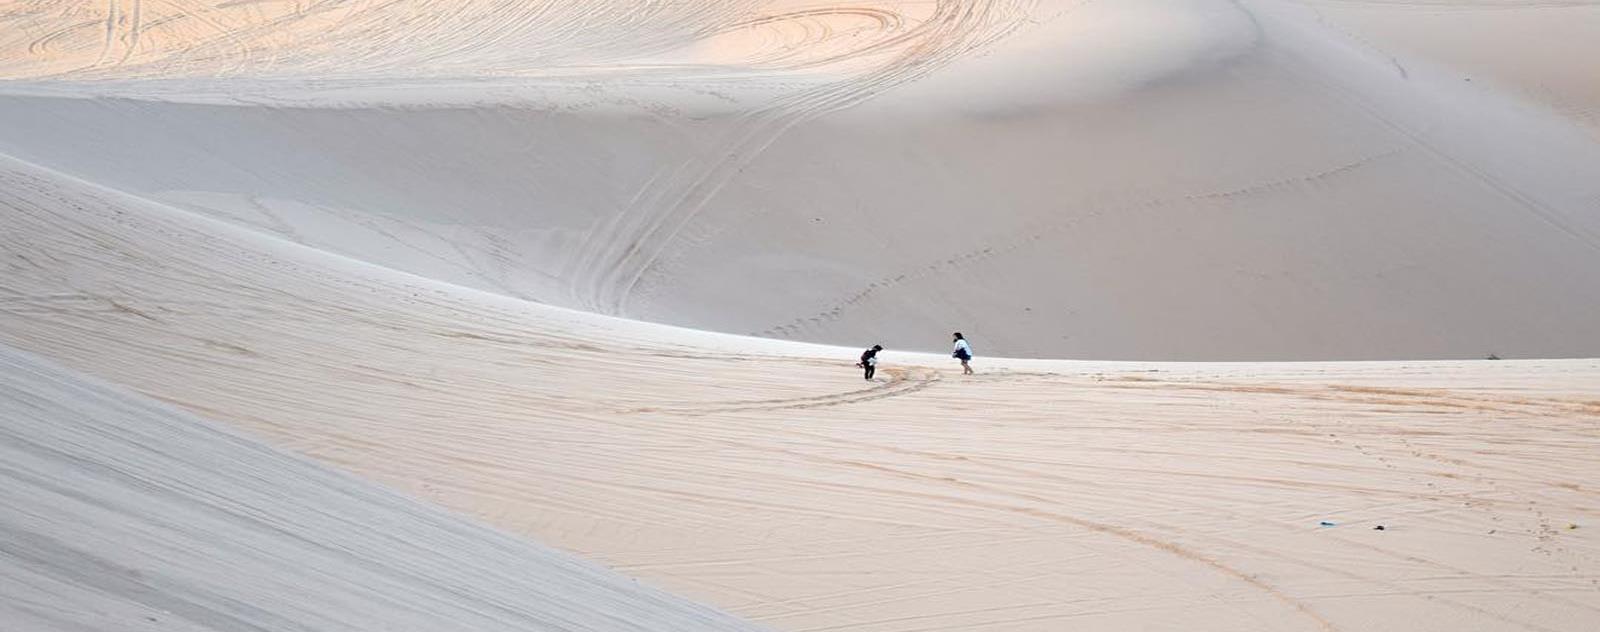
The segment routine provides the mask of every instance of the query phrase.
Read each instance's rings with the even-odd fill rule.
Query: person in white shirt
[[[954,332],[954,349],[952,356],[960,360],[965,375],[970,375],[974,373],[968,362],[972,359],[971,347],[960,332]]]

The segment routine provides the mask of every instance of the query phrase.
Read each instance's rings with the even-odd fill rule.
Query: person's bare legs
[[[967,360],[960,360],[963,367],[963,371],[965,375],[971,375],[975,373],[970,366]]]

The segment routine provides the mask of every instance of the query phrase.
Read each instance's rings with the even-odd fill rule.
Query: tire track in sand
[[[792,451],[785,451],[789,455],[829,465],[869,469],[903,478],[981,493],[995,499],[991,500],[937,491],[904,492],[900,493],[940,502],[1014,514],[1079,528],[1148,548],[1200,565],[1260,592],[1295,612],[1322,632],[1339,632],[1340,628],[1303,602],[1252,574],[1199,551],[1137,529],[1081,517],[1045,508],[1061,505],[1059,500],[1024,491],[901,467]],[[874,448],[883,449],[882,445],[862,444]]]
[[[972,51],[991,45],[1026,24],[1036,0],[940,0],[929,18],[906,32],[907,48],[884,65],[864,74],[801,91],[739,117],[709,162],[679,163],[668,177],[651,179],[624,208],[589,233],[562,275],[572,280],[572,296],[589,310],[614,315],[626,314],[629,295],[679,234],[734,177],[795,125],[832,111],[854,106],[890,89],[921,78]]]
[[[631,414],[648,413],[668,413],[689,416],[700,416],[719,413],[834,407],[907,395],[921,391],[932,386],[942,379],[936,370],[918,367],[907,369],[884,369],[889,376],[889,381],[867,388],[819,396],[758,400],[740,400],[702,403],[684,406],[657,406],[628,409],[619,412]]]

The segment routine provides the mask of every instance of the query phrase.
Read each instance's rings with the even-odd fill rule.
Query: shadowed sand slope
[[[292,245],[9,160],[0,175],[0,245],[7,254],[0,339],[253,433],[265,440],[593,559],[676,592],[785,630],[1122,630],[1141,627],[1223,630],[1587,630],[1600,612],[1600,544],[1595,535],[1600,366],[1593,360],[1295,364],[1148,364],[979,359],[980,376],[962,378],[943,357],[886,352],[881,382],[865,383],[849,365],[854,350],[737,338],[569,312],[427,281]]]
[[[0,350],[0,547],[0,628],[19,631],[162,630],[237,632],[248,630],[752,630],[757,628],[544,547],[478,526],[430,506],[217,429],[188,413],[122,391],[7,347]]]
[[[31,48],[19,37],[0,91],[0,151],[98,183],[397,270],[538,302],[705,329],[791,339],[932,350],[954,328],[979,336],[984,353],[1033,357],[1194,360],[1569,357],[1600,354],[1600,148],[1589,117],[1594,89],[1583,46],[1516,48],[1558,21],[1560,41],[1600,41],[1600,24],[1589,7],[1506,1],[1434,13],[1414,5],[1187,0],[1080,3],[1011,1],[958,3],[464,3],[454,12],[429,3],[221,6],[155,18],[122,64],[130,10],[118,3],[68,13],[43,2],[4,15],[44,39],[74,20],[95,23]],[[1451,34],[1463,19],[1519,55],[1473,58]]]

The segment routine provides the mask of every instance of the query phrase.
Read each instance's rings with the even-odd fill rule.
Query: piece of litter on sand
[[[1571,530],[1576,529],[1580,526],[1579,525],[1575,523],[1570,523],[1567,525],[1567,529]]]
[[[1324,520],[1324,521],[1319,522],[1319,525],[1323,527],[1331,527],[1337,525],[1333,522]]]
[[[1387,528],[1383,525],[1377,525],[1373,527],[1373,530],[1383,531]]]

